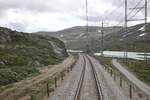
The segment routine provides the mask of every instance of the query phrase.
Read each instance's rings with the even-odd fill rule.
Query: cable
[[[121,8],[124,3],[123,1],[118,7],[114,9],[107,15],[106,15],[104,20],[107,20],[109,16],[113,14],[117,9]],[[106,16],[107,16],[107,17],[106,18]]]
[[[140,0],[135,6],[128,14],[127,16],[129,16],[134,10],[135,12],[135,8],[136,8],[141,4],[142,0]],[[120,8],[121,8],[124,3],[123,1],[120,6],[112,11],[112,12],[107,15],[108,17],[105,18],[106,21],[108,18],[110,14],[111,16],[114,12],[116,10]],[[121,24],[121,22],[122,24],[124,20],[120,20],[122,21],[118,21],[120,22],[116,25],[114,26],[117,26]]]
[[[122,7],[123,4],[124,6],[124,2],[122,2],[119,7],[118,7],[110,12],[104,20],[107,20],[109,16],[113,14],[115,10],[116,10]],[[135,8],[134,6],[134,10],[130,11],[132,12],[129,12],[128,16],[133,12],[138,5],[141,5],[139,4],[143,1],[141,0],[136,4]],[[131,1],[130,3],[132,4]],[[120,15],[121,15],[121,14],[120,13]]]
[[[128,17],[133,11],[135,11],[137,7],[141,4],[142,0],[141,0],[135,5],[134,9],[133,7],[132,10],[128,13]]]
[[[139,12],[144,8],[142,8],[138,9],[138,10],[132,17],[132,18],[136,16],[138,13]],[[138,2],[136,6],[133,8],[135,8],[142,2]],[[122,23],[124,22],[122,21],[120,22],[118,22],[120,23],[115,26],[117,26]],[[150,0],[148,2],[147,0],[147,5],[149,5],[150,1]],[[119,30],[120,31],[123,29]],[[143,6],[145,6],[144,4]],[[133,12],[133,11],[132,10],[132,12]],[[128,30],[127,29],[127,31],[128,31]]]
[[[128,14],[127,16],[129,16],[132,12],[136,10],[137,7],[141,4],[142,0],[140,0],[135,6]],[[123,23],[124,20],[123,20],[119,22],[116,26],[121,25],[119,24]],[[143,8],[137,10],[139,11],[135,13],[137,14],[141,9]],[[148,1],[149,3],[150,0]],[[135,15],[134,14],[134,16],[135,16]]]
[[[137,15],[143,8],[139,8],[141,9],[137,9],[139,10],[132,16],[129,18],[131,19]],[[147,5],[150,1],[150,0],[147,2]],[[143,4],[143,6],[144,6],[144,5]]]
[[[86,25],[87,29],[86,30],[88,34],[88,1],[86,0]]]

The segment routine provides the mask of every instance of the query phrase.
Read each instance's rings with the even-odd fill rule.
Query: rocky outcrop
[[[46,37],[44,36],[33,34],[24,33],[10,30],[10,29],[0,27],[0,80],[0,85],[5,85],[11,83],[16,82],[30,76],[36,75],[39,73],[38,70],[39,68],[37,67],[44,67],[44,66],[57,64],[61,62],[68,56],[64,43],[61,41],[59,39],[47,36]]]

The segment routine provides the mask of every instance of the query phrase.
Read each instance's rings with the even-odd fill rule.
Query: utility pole
[[[102,21],[101,34],[102,35],[101,38],[101,56],[103,56],[104,43],[104,22]]]
[[[147,0],[145,0],[145,32],[147,32]],[[146,65],[148,63],[147,52],[145,47],[145,54],[144,58]]]
[[[88,34],[88,1],[86,0],[86,31]]]
[[[127,11],[128,8],[127,7],[128,5],[127,0],[125,0],[125,21],[124,25],[125,29],[125,34],[129,33],[127,32],[128,22],[128,14],[127,16],[128,9]],[[126,60],[126,63],[128,58],[127,45],[127,41],[128,40],[124,39],[124,47],[125,45],[124,50],[124,56]]]
[[[102,21],[101,28],[101,56],[104,56],[104,25],[109,23],[104,23],[104,21]]]
[[[143,1],[145,2],[143,6],[138,7],[138,6],[141,2],[141,1],[135,6],[137,7],[132,8],[128,8],[128,4],[127,0],[125,0],[125,25],[124,23],[125,30],[125,34],[129,33],[128,32],[128,22],[132,22],[135,21],[133,22],[138,21],[145,21],[145,26],[144,24],[145,32],[147,32],[147,4],[148,4],[147,0]],[[145,11],[145,15],[144,18],[136,19],[138,18],[133,18],[134,16],[135,17],[139,12],[140,11],[143,9]],[[128,54],[127,49],[128,51],[127,44],[127,39],[124,39],[125,46],[124,50],[125,48],[124,55],[125,59],[126,57],[126,62],[128,58]],[[128,9],[133,10],[131,12],[135,10],[137,10],[136,14],[133,16],[132,15],[132,18],[129,18],[128,17]],[[147,53],[146,48],[144,50],[145,54],[144,59],[147,64],[147,59],[148,61],[147,57]]]
[[[87,31],[89,31],[88,18],[88,1],[86,0],[86,28],[87,38],[87,42],[86,46],[88,53],[89,51],[89,39],[88,41],[89,37],[89,32]]]

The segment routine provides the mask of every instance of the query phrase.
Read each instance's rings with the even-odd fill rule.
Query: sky
[[[11,29],[24,32],[28,32],[47,31],[56,31],[75,26],[82,26],[86,25],[86,13],[85,15],[86,8],[85,4],[86,4],[85,0],[0,0],[0,26],[11,28]],[[90,26],[101,25],[101,21],[103,20],[109,24],[106,24],[110,26],[117,25],[121,25],[124,23],[118,24],[120,21],[121,23],[124,18],[124,0],[88,0],[88,14],[89,22],[88,22]],[[140,0],[128,0],[128,6],[130,7],[134,7]],[[144,16],[144,11],[142,11],[138,13],[138,15],[134,17],[141,18]],[[135,12],[129,16],[129,18],[133,16]],[[143,5],[144,2],[140,2],[142,3],[138,6]],[[150,17],[148,13],[148,21]],[[134,24],[132,23],[131,23],[129,24]]]

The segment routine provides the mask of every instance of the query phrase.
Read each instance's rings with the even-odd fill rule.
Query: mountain
[[[56,38],[48,36],[46,37],[39,35],[35,34],[31,34],[14,31],[11,30],[6,28],[0,27],[0,80],[0,85],[5,85],[11,83],[16,82],[25,78],[31,76],[35,75],[39,73],[38,68],[41,67],[46,66],[50,64],[56,64],[60,62],[65,58],[66,58],[68,54],[67,54],[65,46],[63,42]]]
[[[128,30],[126,34],[123,30],[125,29],[123,29],[117,32],[113,32],[110,34],[105,36],[104,39],[104,49],[107,50],[124,50],[126,44],[126,47],[129,52],[130,51],[150,51],[150,23],[148,23],[146,28],[146,32],[145,29],[144,24],[139,24],[134,26],[128,27]]]
[[[89,47],[93,49],[91,50],[98,51],[100,47],[100,40],[99,42],[101,35],[101,33],[97,32],[101,30],[101,28],[97,26],[89,26],[88,29],[88,33],[85,31],[87,31],[87,27],[85,26],[75,26],[77,27],[73,27],[59,31],[55,32],[38,32],[33,34],[38,34],[46,36],[52,36],[56,37],[65,42],[65,44],[68,50],[69,49],[85,50],[87,49],[87,45],[85,44],[93,42]],[[104,30],[105,31],[105,35],[110,34],[112,30],[113,31],[117,31],[121,29],[123,27],[105,27]],[[91,45],[93,44],[94,42],[94,45]]]
[[[127,47],[128,51],[146,51],[144,50],[150,51],[150,23],[148,23],[146,30],[147,30],[145,33],[144,28],[144,24],[139,24],[134,26],[128,27],[128,32],[126,33],[124,33],[124,31],[123,27],[105,27],[104,30],[104,50],[124,50],[126,43]],[[76,26],[78,27],[74,27],[70,28],[55,32],[48,32],[42,33],[40,32],[37,34],[54,36],[64,41],[67,48],[68,49],[86,50],[89,49],[95,52],[100,51],[101,47],[101,33],[97,31],[102,29],[96,26],[90,26],[88,30],[89,31],[87,34],[86,30],[86,27],[84,26]],[[125,40],[126,42],[125,44],[124,42]],[[87,44],[89,45],[86,45]]]

